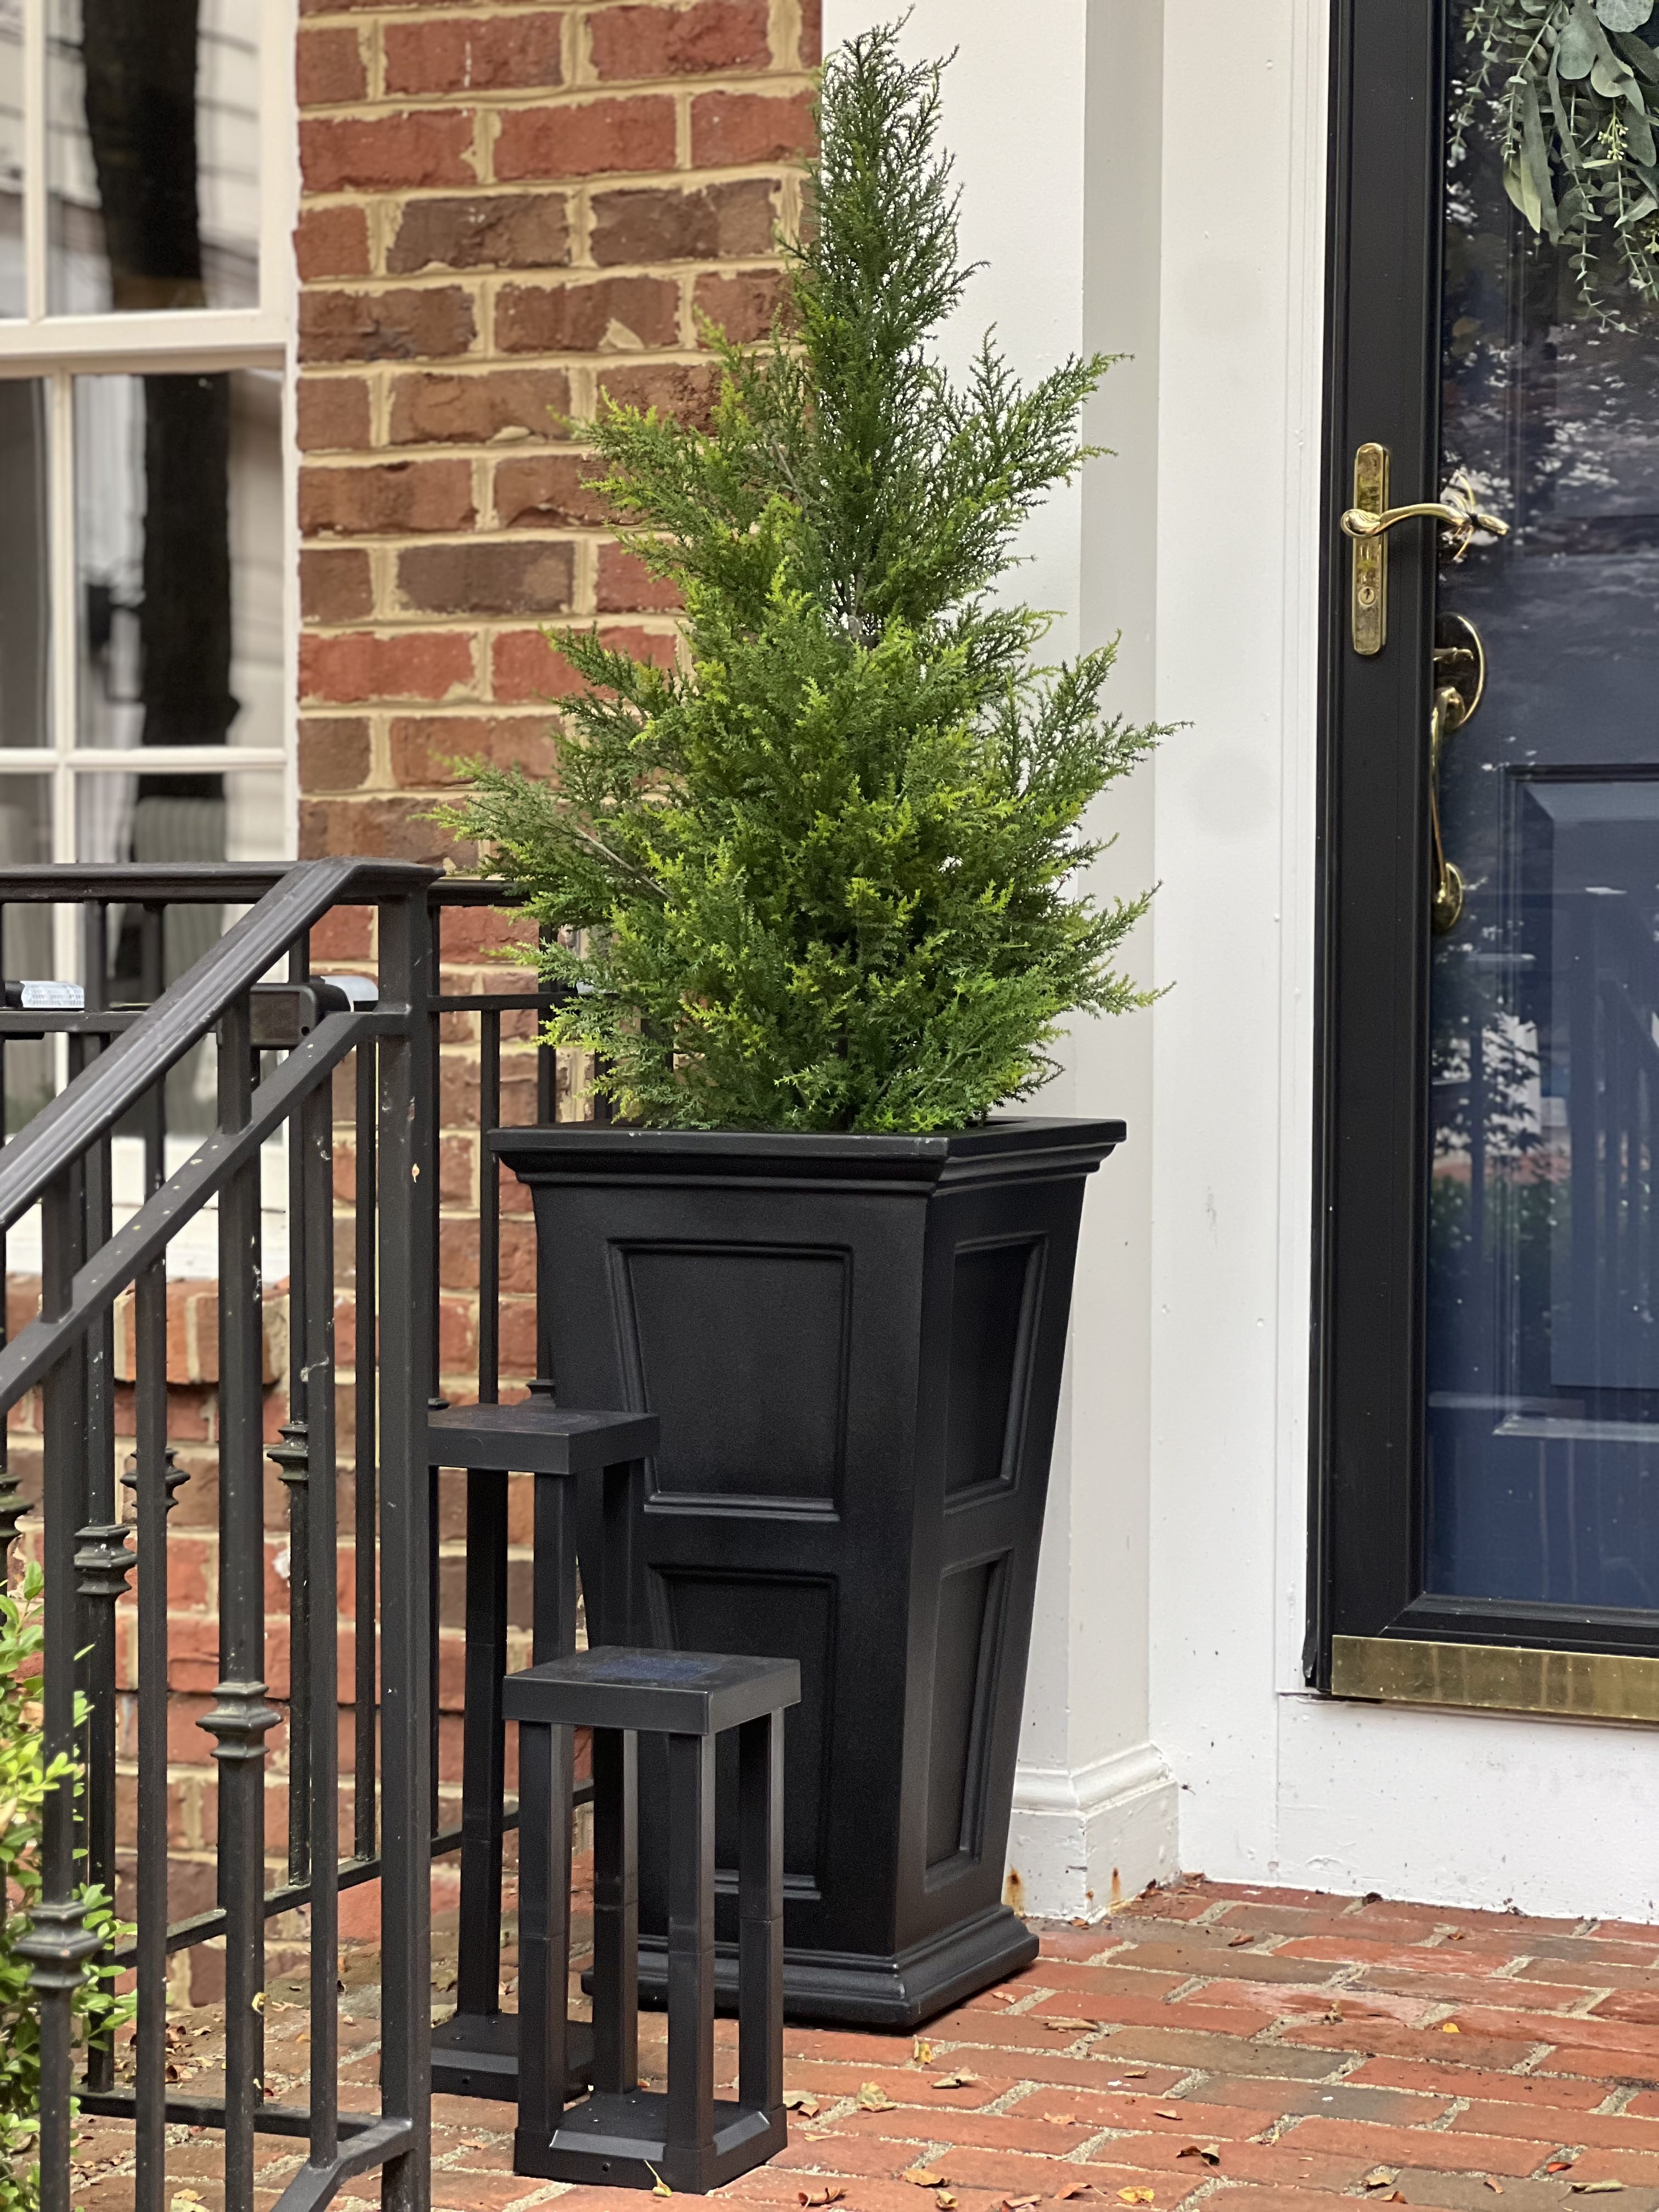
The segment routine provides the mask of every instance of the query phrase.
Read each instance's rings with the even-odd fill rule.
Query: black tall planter
[[[921,1137],[678,1133],[577,1125],[499,1133],[496,1149],[534,1193],[543,1315],[561,1401],[657,1413],[663,1442],[639,1498],[607,1501],[613,1531],[626,1532],[629,1565],[602,1587],[597,1515],[580,1536],[591,1637],[599,1640],[798,1658],[805,1695],[788,1723],[786,1762],[786,2002],[792,2018],[909,2027],[1030,1960],[1036,1941],[1000,1899],[1035,1583],[1085,1179],[1125,1135],[1121,1122],[1008,1119],[963,1133]],[[661,1988],[664,1951],[663,1785],[641,1752],[641,1986]],[[720,1864],[735,1867],[735,1774],[720,1782]],[[734,1947],[736,1891],[722,1876],[719,1935]],[[720,1954],[724,1997],[735,1994],[735,1948]]]

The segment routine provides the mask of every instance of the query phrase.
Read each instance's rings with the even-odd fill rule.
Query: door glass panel
[[[49,307],[58,313],[250,307],[258,304],[258,0],[48,0]]]
[[[26,284],[23,251],[23,51],[22,0],[0,0],[0,318],[20,317],[26,310]]]
[[[51,744],[46,385],[37,380],[0,380],[0,512],[7,535],[7,556],[0,562],[0,747],[40,747]]]
[[[1445,852],[1465,881],[1463,913],[1431,951],[1425,1585],[1431,1593],[1589,1607],[1659,1608],[1659,313],[1615,282],[1604,294],[1604,320],[1586,307],[1568,248],[1536,235],[1504,191],[1494,104],[1475,106],[1449,170],[1443,334],[1443,483],[1461,469],[1511,532],[1439,563],[1439,636],[1448,653],[1467,647],[1466,621],[1483,640],[1489,676],[1479,711],[1444,737],[1439,785]],[[1457,112],[1468,9],[1450,11],[1452,106]],[[1445,660],[1439,672],[1469,689],[1470,663]]]

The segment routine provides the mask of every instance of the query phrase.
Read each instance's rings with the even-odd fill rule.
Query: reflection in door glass
[[[43,0],[47,6],[50,234],[48,291],[56,313],[247,307],[258,304],[258,0]]]
[[[1610,1607],[1659,1608],[1659,315],[1614,283],[1591,313],[1565,248],[1535,234],[1504,191],[1496,102],[1477,104],[1449,170],[1443,320],[1443,479],[1462,467],[1511,534],[1440,564],[1440,636],[1448,653],[1464,641],[1452,616],[1478,629],[1490,671],[1484,702],[1446,741],[1440,786],[1446,851],[1468,886],[1458,927],[1433,943],[1431,1009],[1426,1587],[1434,1593]],[[1452,107],[1467,48],[1453,20]],[[1439,680],[1468,672],[1447,659]]]

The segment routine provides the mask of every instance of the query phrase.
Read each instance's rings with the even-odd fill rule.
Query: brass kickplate
[[[1335,1696],[1382,1702],[1448,1706],[1596,1719],[1659,1723],[1659,1658],[1378,1638],[1336,1637],[1333,1638],[1332,1691]]]
[[[1360,656],[1371,657],[1381,652],[1386,641],[1388,542],[1386,533],[1351,540],[1351,623],[1353,648]],[[1389,453],[1382,445],[1367,441],[1356,449],[1353,468],[1353,507],[1379,516],[1385,513],[1389,504]]]

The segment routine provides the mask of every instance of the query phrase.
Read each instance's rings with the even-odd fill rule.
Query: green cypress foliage
[[[1089,804],[1164,733],[1105,716],[1110,646],[1054,668],[1035,660],[1046,618],[994,594],[1024,517],[1091,456],[1079,438],[1079,412],[1110,362],[1073,360],[1025,391],[987,337],[963,385],[947,379],[928,343],[964,292],[950,159],[939,148],[939,68],[903,64],[890,27],[855,40],[827,64],[803,242],[790,252],[787,307],[769,343],[745,351],[719,337],[723,390],[708,433],[630,408],[607,407],[595,430],[605,492],[641,557],[684,593],[688,665],[668,671],[604,648],[596,634],[554,638],[589,686],[557,736],[555,783],[471,763],[469,800],[441,818],[490,848],[541,921],[565,934],[544,956],[550,980],[576,988],[551,1037],[602,1054],[601,1082],[624,1115],[656,1127],[921,1131],[967,1125],[1045,1082],[1065,1016],[1145,1005],[1112,960],[1146,899],[1097,905],[1076,878],[1102,848],[1080,826]]]

